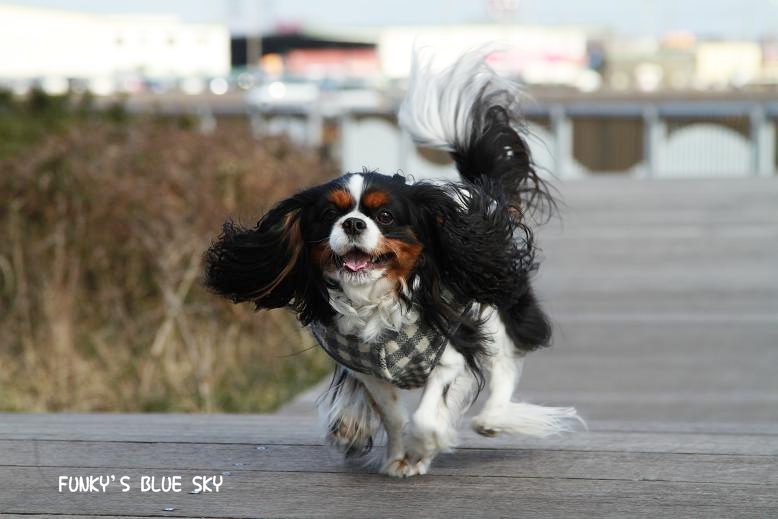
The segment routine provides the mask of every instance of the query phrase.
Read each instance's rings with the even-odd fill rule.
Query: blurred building
[[[743,87],[760,79],[762,72],[762,49],[758,43],[749,41],[700,41],[696,47],[696,57],[695,78],[698,85],[704,88],[724,89],[730,87]]]
[[[0,3],[0,86],[40,84],[49,91],[77,86],[101,94],[149,87],[157,93],[178,85],[186,93],[202,92],[209,77],[221,82],[213,93],[227,93],[235,84],[243,90],[282,77],[314,81],[357,82],[372,87],[386,83],[401,88],[410,71],[413,48],[433,48],[437,66],[443,66],[468,50],[489,48],[497,50],[488,57],[490,65],[505,76],[534,87],[591,92],[600,89],[649,92],[768,88],[778,86],[778,44],[775,39],[759,42],[698,39],[693,33],[681,31],[657,38],[623,38],[601,29],[582,26],[530,26],[513,23],[508,15],[500,22],[428,26],[325,27],[279,26],[274,33],[259,36],[258,22],[250,16],[243,34],[231,35],[225,25],[185,23],[174,15],[101,15]],[[496,2],[494,8],[516,5]]]
[[[289,34],[273,34],[262,37],[262,54],[282,57],[286,74],[316,78],[328,75],[356,75],[364,77],[381,76],[390,81],[403,80],[409,75],[413,48],[429,48],[435,51],[436,63],[441,66],[452,62],[464,52],[486,48],[497,50],[490,58],[490,65],[504,75],[531,84],[558,85],[591,89],[599,87],[599,75],[591,70],[588,44],[590,37],[586,29],[574,27],[540,27],[501,23],[434,26],[388,26],[369,29],[343,28],[303,28]],[[239,60],[247,54],[243,50],[246,40],[242,38],[232,43]]]
[[[604,42],[605,47],[606,61],[603,70],[604,84],[608,89],[621,90],[654,91],[664,89],[687,89],[692,87],[694,80],[695,59],[694,48],[694,38],[688,39],[676,36],[668,44],[651,38],[631,39],[614,38]]]
[[[675,33],[665,36],[662,40],[650,39],[627,39],[615,38],[605,42],[606,54],[606,65],[604,69],[604,86],[616,90],[658,91],[663,90],[720,90],[732,88],[744,88],[764,82],[771,77],[768,62],[764,57],[763,46],[754,41],[700,40],[690,33]]]
[[[428,47],[434,50],[436,58],[441,64],[452,62],[464,52],[486,47],[498,50],[490,64],[502,74],[532,84],[575,85],[582,81],[587,81],[588,61],[587,43],[588,35],[585,29],[578,27],[542,27],[500,23],[415,27],[386,27],[379,35],[378,48],[383,70],[389,78],[406,78],[410,68],[410,57],[414,47],[421,49]]]
[[[153,15],[110,16],[13,5],[0,5],[0,80],[37,80],[41,81],[72,80],[85,80],[94,91],[109,87],[117,79],[139,76],[147,78],[170,78],[216,76],[228,74],[230,69],[230,37],[228,28],[222,25],[185,23],[175,16]]]

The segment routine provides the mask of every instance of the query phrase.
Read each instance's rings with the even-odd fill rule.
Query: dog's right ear
[[[259,308],[276,308],[286,306],[293,300],[303,296],[300,291],[305,284],[300,278],[306,274],[303,270],[304,243],[300,226],[300,214],[304,206],[296,196],[278,204],[261,219],[254,228],[245,228],[229,220],[225,222],[222,232],[217,241],[210,246],[205,256],[205,284],[210,290],[237,303],[251,301]]]

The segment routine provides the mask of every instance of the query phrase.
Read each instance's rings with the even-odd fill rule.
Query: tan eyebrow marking
[[[354,201],[350,193],[344,190],[340,189],[335,189],[329,193],[328,200],[340,209],[345,210],[350,209],[354,203]]]
[[[363,196],[362,201],[363,205],[369,209],[375,209],[391,202],[391,198],[389,194],[383,191],[374,190],[370,192]]]

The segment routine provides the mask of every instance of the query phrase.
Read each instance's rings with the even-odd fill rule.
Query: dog
[[[367,455],[378,435],[385,431],[386,445],[379,471],[395,478],[426,474],[436,455],[456,447],[458,425],[482,389],[488,387],[489,397],[471,425],[485,437],[505,433],[543,437],[573,430],[580,418],[574,408],[546,407],[512,400],[526,354],[550,343],[551,327],[530,284],[538,263],[531,224],[555,205],[547,186],[535,170],[521,124],[518,87],[498,76],[486,63],[483,54],[467,54],[440,72],[433,72],[432,62],[415,55],[408,90],[398,112],[399,123],[418,145],[450,152],[461,177],[461,182],[411,182],[400,174],[389,176],[363,169],[298,193],[278,203],[250,229],[227,220],[219,237],[206,252],[205,283],[212,291],[235,302],[251,302],[259,309],[289,307],[337,364],[329,391],[320,400],[329,442],[349,457]],[[400,397],[400,390],[424,388],[417,408],[410,416]]]

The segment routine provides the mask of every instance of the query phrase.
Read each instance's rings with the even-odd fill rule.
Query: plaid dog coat
[[[415,321],[407,323],[398,331],[386,331],[376,342],[367,343],[353,335],[342,335],[333,327],[327,327],[317,322],[312,323],[310,327],[315,339],[333,359],[353,370],[385,380],[402,389],[414,389],[422,386],[437,363],[444,349],[446,339],[429,326],[419,323],[417,317]]]

